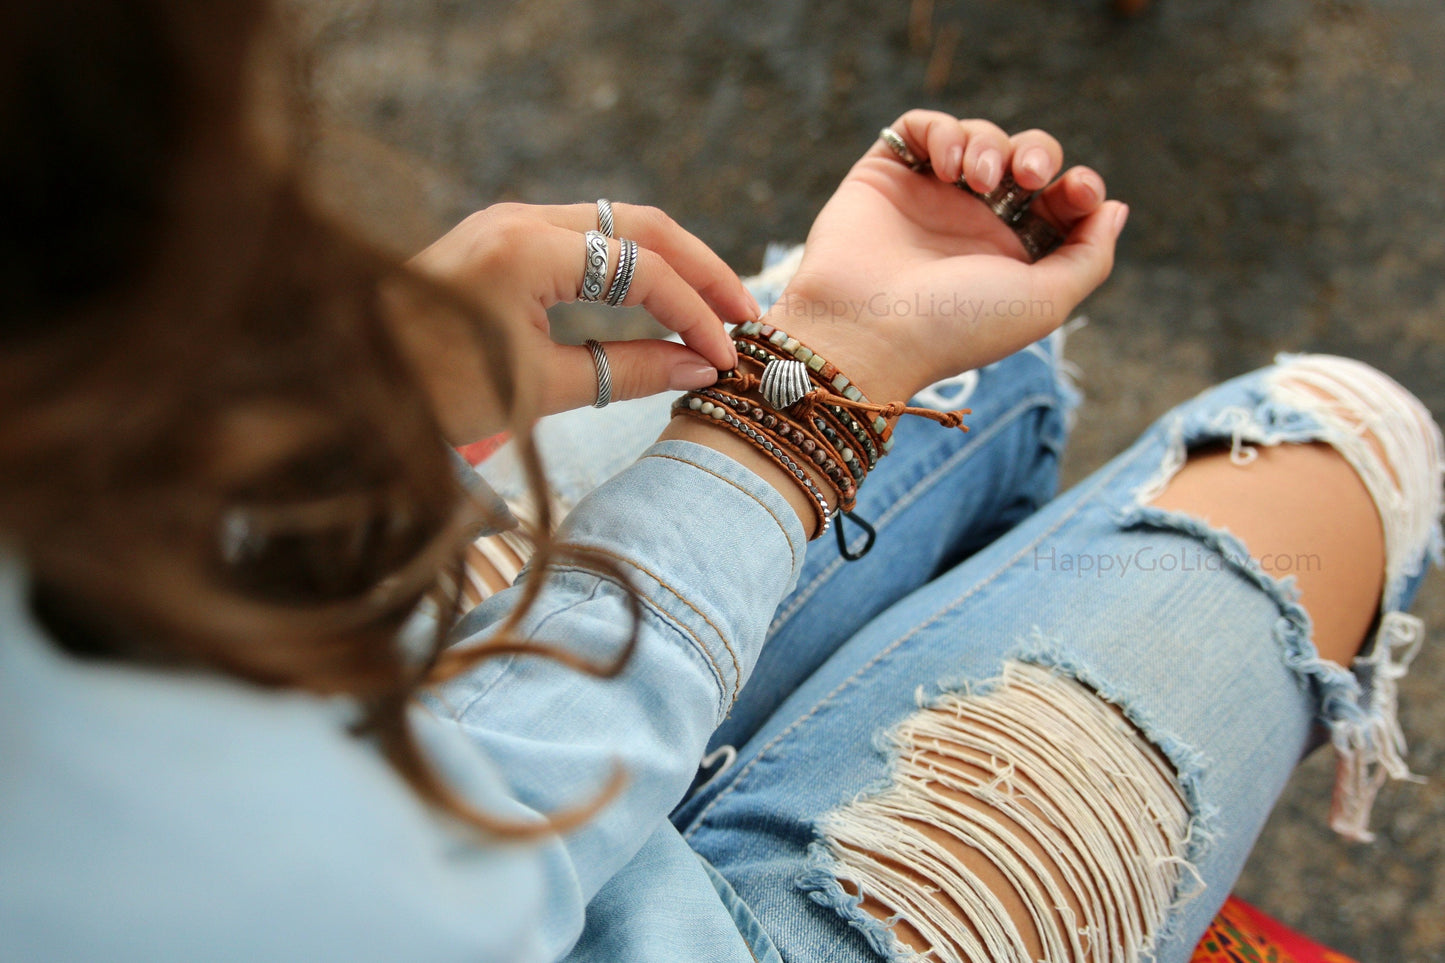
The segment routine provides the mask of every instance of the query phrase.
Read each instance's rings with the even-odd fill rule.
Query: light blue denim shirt
[[[373,747],[347,733],[357,711],[350,700],[262,690],[229,679],[73,659],[54,645],[28,612],[25,569],[15,555],[0,555],[0,960],[555,960],[570,954],[595,959],[749,961],[773,955],[727,888],[681,839],[666,818],[688,788],[709,735],[724,717],[758,656],[771,615],[797,579],[806,543],[800,522],[780,493],[735,461],[701,445],[667,440],[583,500],[563,523],[563,538],[604,553],[626,571],[643,600],[638,646],[619,678],[600,681],[539,657],[496,658],[430,696],[415,715],[420,740],[445,777],[473,804],[498,817],[523,821],[588,802],[619,765],[628,777],[621,795],[575,832],[537,842],[482,839],[424,807]],[[522,626],[537,639],[601,658],[616,652],[627,636],[628,606],[619,584],[578,564],[555,570]],[[457,626],[458,643],[483,638],[517,602],[515,588],[491,598]]]

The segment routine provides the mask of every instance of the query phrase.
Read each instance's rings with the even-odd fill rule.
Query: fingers
[[[1028,190],[1039,190],[1049,183],[1061,168],[1063,160],[1063,150],[1057,139],[1042,130],[1034,129],[1015,134],[1011,141],[1011,170],[1017,183]]]
[[[1090,168],[1079,166],[1072,168],[1038,194],[1028,208],[1043,217],[1066,234],[1070,232],[1076,223],[1096,210],[1105,200],[1106,190],[1103,178]]]
[[[932,165],[935,177],[952,184],[962,180],[975,191],[986,194],[995,189],[1005,173],[1012,173],[1016,181],[1027,190],[1040,190],[1056,176],[1063,164],[1063,150],[1057,139],[1042,130],[1032,129],[1010,136],[994,123],[977,119],[960,120],[939,111],[914,110],[905,114],[891,125],[917,154]],[[890,155],[886,146],[879,144],[873,149]]]
[[[704,301],[700,294],[659,254],[640,245],[632,281],[623,305],[641,305],[664,326],[680,334],[687,345],[718,369],[728,369],[736,364],[736,351],[722,321]],[[525,235],[541,249],[537,262],[551,266],[551,303],[577,300],[585,270],[584,236],[566,228],[543,225]],[[608,262],[603,283],[605,293],[615,273],[620,252],[620,241],[609,239]]]
[[[1129,212],[1128,206],[1118,201],[1108,201],[1074,224],[1064,244],[1051,254],[1037,262],[1031,269],[1042,284],[1057,292],[1064,299],[1076,304],[1102,283],[1112,270],[1117,239],[1124,228]]]
[[[759,306],[738,277],[717,254],[702,241],[676,223],[669,215],[657,208],[613,202],[615,236],[629,238],[660,255],[721,317],[737,322],[756,319],[761,313]],[[595,203],[570,205],[525,207],[527,211],[551,224],[581,233],[598,228],[598,213]]]
[[[670,390],[689,390],[714,384],[718,373],[717,368],[686,346],[673,342],[654,339],[604,342],[603,346],[611,379],[611,400],[618,401],[642,397]],[[547,414],[593,405],[597,398],[597,372],[590,352],[585,347],[556,345],[549,356],[540,404],[542,413]]]

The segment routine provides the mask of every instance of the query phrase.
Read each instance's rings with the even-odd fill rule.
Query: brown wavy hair
[[[395,326],[434,324],[468,332],[512,430],[535,492],[543,491],[542,471],[515,388],[506,324],[474,296],[427,282],[318,213],[304,191],[297,157],[306,140],[305,112],[282,80],[297,69],[263,0],[49,0],[42,4],[6,4],[0,22],[0,291],[0,535],[23,554],[31,576],[33,609],[61,646],[80,657],[119,659],[167,669],[219,672],[256,685],[353,696],[365,709],[364,733],[426,802],[483,830],[511,835],[560,830],[586,817],[620,784],[618,775],[594,802],[535,825],[512,825],[471,808],[434,774],[408,729],[407,710],[417,692],[500,653],[542,654],[599,676],[619,672],[635,640],[638,608],[632,592],[634,637],[615,658],[599,664],[529,640],[515,630],[544,580],[529,578],[506,623],[484,643],[447,649],[444,632],[456,611],[462,551],[488,517],[458,484],[422,380]],[[548,499],[540,497],[533,572],[560,558],[577,559],[626,586],[626,577],[610,561],[549,540]],[[398,630],[426,597],[443,615],[429,651],[409,654],[397,644]]]

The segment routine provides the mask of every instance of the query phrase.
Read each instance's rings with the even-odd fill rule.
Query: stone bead
[[[801,345],[794,351],[794,357],[798,360],[806,363],[814,356],[814,352],[810,349]]]
[[[884,440],[882,447],[883,452],[891,451],[895,439],[891,437]]]
[[[852,462],[856,457],[853,451],[849,448],[844,447],[840,454],[844,462]]]
[[[781,348],[785,353],[794,354],[800,346],[800,342],[795,338],[790,337],[782,342]]]
[[[756,333],[765,338],[770,338],[776,329],[770,325],[766,324],[761,324],[758,331]]]
[[[769,342],[775,345],[781,345],[786,341],[788,337],[786,333],[780,330],[775,329],[772,335],[768,337]]]
[[[713,403],[709,401],[704,401],[700,406],[700,410],[704,415],[709,415],[714,411],[715,407]]]
[[[812,438],[804,437],[801,443],[801,447],[806,453],[811,454],[817,449],[817,443]]]
[[[811,458],[817,465],[822,465],[826,459],[826,453],[821,449],[816,449],[809,454]]]
[[[833,459],[829,458],[823,462],[823,468],[828,472],[834,472],[838,470],[838,464]]]
[[[714,419],[723,420],[726,416],[726,412],[724,408],[720,407],[714,407],[711,414]]]
[[[771,414],[765,413],[762,420],[765,427],[770,428],[776,427],[777,423],[777,417]]]
[[[886,421],[881,415],[876,417],[873,422],[873,429],[881,435],[887,430],[888,426]]]
[[[688,400],[688,406],[693,410],[699,410],[704,403],[703,399],[697,397],[693,397]]]
[[[836,367],[830,363],[824,363],[817,371],[826,382],[830,382],[837,377],[839,373]]]
[[[815,354],[806,361],[808,369],[819,373],[827,364],[821,355]]]
[[[757,333],[761,326],[760,322],[754,321],[750,321],[741,325],[739,330],[742,335],[751,335]]]
[[[753,406],[749,412],[750,416],[755,420],[760,420],[763,418],[764,414],[763,410],[759,407]]]
[[[856,386],[851,384],[842,389],[844,396],[855,402],[864,400],[862,394]]]
[[[831,380],[831,384],[835,391],[844,392],[849,385],[849,379],[844,375],[840,373]]]

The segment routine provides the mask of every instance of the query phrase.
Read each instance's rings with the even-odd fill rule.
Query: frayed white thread
[[[1285,355],[1269,377],[1273,399],[1311,414],[1326,428],[1321,440],[1337,450],[1361,477],[1380,514],[1385,538],[1387,595],[1403,578],[1420,573],[1428,548],[1439,543],[1439,526],[1442,509],[1442,483],[1445,479],[1445,442],[1428,411],[1415,397],[1383,373],[1352,359],[1318,355]],[[1383,460],[1365,436],[1373,436],[1383,453]]]
[[[1332,742],[1339,756],[1330,823],[1334,830],[1351,839],[1369,842],[1368,820],[1378,791],[1386,780],[1418,780],[1403,760],[1406,747],[1397,712],[1398,685],[1423,640],[1423,624],[1418,618],[1390,609],[1407,578],[1419,573],[1429,555],[1438,554],[1445,460],[1445,442],[1428,411],[1407,391],[1383,373],[1351,359],[1319,355],[1282,355],[1268,382],[1272,399],[1313,415],[1325,430],[1319,439],[1334,448],[1358,474],[1377,508],[1383,531],[1386,559],[1382,612],[1377,633],[1353,666],[1365,679],[1368,695],[1359,715],[1330,719]]]
[[[1136,488],[1132,493],[1136,506],[1142,506],[1152,501],[1162,494],[1172,479],[1185,465],[1188,455],[1184,437],[1184,420],[1182,415],[1175,415],[1169,426],[1166,447],[1157,470],[1150,478]]]
[[[1331,829],[1350,839],[1367,843],[1376,837],[1368,829],[1369,816],[1379,790],[1388,779],[1422,782],[1426,780],[1412,772],[1405,761],[1406,741],[1398,720],[1398,681],[1405,676],[1424,639],[1424,624],[1419,618],[1399,611],[1383,613],[1373,652],[1356,660],[1355,667],[1368,670],[1370,681],[1368,703],[1363,719],[1343,719],[1331,724],[1332,743],[1337,753],[1337,775],[1330,819]]]
[[[959,847],[979,853],[998,870],[1025,908],[1043,959],[1135,963],[1151,951],[1184,877],[1200,878],[1182,854],[1191,818],[1170,767],[1157,750],[1103,700],[1076,681],[1030,664],[1009,662],[1000,684],[981,695],[947,694],[908,718],[889,738],[896,757],[892,783],[881,792],[855,800],[819,822],[837,876],[908,923],[928,942],[938,959],[983,959],[1029,963],[1032,959],[1018,921],[1010,916],[1002,900],[957,858]],[[923,959],[897,947],[899,959]],[[923,829],[943,830],[948,844]],[[1070,896],[1082,913],[1069,909]]]

